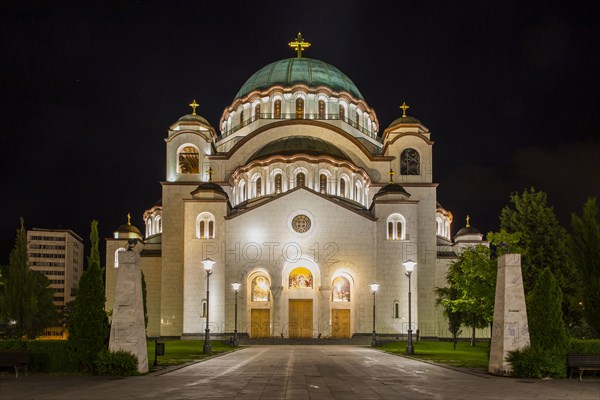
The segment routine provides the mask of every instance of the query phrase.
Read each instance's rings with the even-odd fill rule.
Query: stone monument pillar
[[[136,245],[130,242],[127,250],[118,252],[118,268],[116,282],[116,287],[109,346],[110,351],[124,350],[138,356],[138,372],[143,373],[148,372],[148,365],[144,316],[141,271],[139,265],[140,255],[132,248]]]
[[[508,352],[529,346],[530,341],[522,275],[520,254],[505,254],[498,258],[498,266],[491,345],[488,371],[493,374],[504,375],[510,374],[512,367],[506,360]]]

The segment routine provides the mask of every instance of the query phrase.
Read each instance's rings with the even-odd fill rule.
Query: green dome
[[[315,156],[324,155],[328,155],[340,160],[350,161],[348,157],[344,152],[334,145],[321,139],[313,137],[299,136],[289,136],[278,139],[267,144],[255,153],[248,161],[249,162],[254,160],[267,158],[276,155],[283,155],[306,154]]]
[[[262,68],[253,74],[246,82],[238,92],[234,99],[243,97],[255,90],[263,90],[275,85],[280,85],[287,87],[297,84],[304,84],[310,87],[326,86],[337,92],[346,92],[358,99],[364,99],[362,95],[354,83],[342,72],[335,67],[322,61],[306,58],[291,58],[278,61],[270,64]]]

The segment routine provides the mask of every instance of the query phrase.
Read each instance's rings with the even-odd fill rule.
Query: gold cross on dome
[[[213,171],[212,167],[208,167],[210,168],[207,171],[207,172],[209,176],[209,182],[212,182],[212,174],[214,173],[214,169]]]
[[[308,42],[305,42],[300,32],[299,32],[295,41],[289,42],[288,45],[289,46],[293,49],[297,51],[297,58],[301,58],[302,56],[302,51],[306,48],[310,47],[312,45]]]
[[[395,173],[391,167],[388,173],[389,177],[390,175],[390,179],[389,183],[394,183],[393,178],[393,176]]]
[[[470,226],[470,217],[471,216],[467,215],[466,220],[466,227],[469,228]]]
[[[131,225],[130,220],[131,220],[131,216],[129,212],[127,215],[128,220],[127,224],[130,225]]]
[[[401,108],[403,110],[403,114],[402,116],[403,118],[406,117],[406,110],[411,107],[409,106],[404,102],[403,103],[399,108]]]
[[[197,115],[196,112],[196,108],[200,105],[196,102],[195,98],[192,103],[189,104],[189,105],[192,109],[193,110],[192,115]]]

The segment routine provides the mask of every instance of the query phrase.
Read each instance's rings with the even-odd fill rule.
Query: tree
[[[458,341],[458,337],[462,331],[460,328],[463,323],[461,313],[453,310],[453,302],[458,299],[459,292],[456,288],[449,287],[435,288],[436,300],[436,304],[443,306],[443,313],[448,320],[448,327],[449,331],[452,335],[453,343],[453,347],[455,350]]]
[[[572,227],[573,231],[570,237],[569,243],[570,257],[579,274],[579,282],[581,289],[583,300],[583,310],[584,316],[589,326],[595,331],[596,335],[600,335],[600,223],[598,219],[598,208],[595,198],[590,198],[584,205],[581,216],[574,214],[572,216]]]
[[[581,318],[581,311],[578,305],[578,292],[575,268],[567,254],[567,233],[559,224],[552,207],[547,205],[547,195],[543,192],[532,189],[525,189],[522,195],[513,192],[510,197],[510,204],[503,208],[500,218],[500,227],[508,233],[519,233],[519,239],[518,246],[521,251],[524,289],[526,294],[532,291],[539,276],[545,268],[550,268],[563,293],[563,299],[562,308],[564,321],[569,326],[577,324]]]
[[[100,260],[98,250],[98,231],[97,226],[98,222],[94,220],[91,224],[91,247],[87,270],[83,273],[80,279],[77,298],[74,300],[72,310],[68,322],[70,348],[79,367],[89,371],[93,370],[95,360],[100,351],[107,347],[107,342],[109,335],[108,318],[104,309],[105,301],[103,278],[103,271],[100,266]]]
[[[15,241],[15,245],[10,254],[8,267],[3,273],[3,284],[3,289],[0,294],[0,318],[7,322],[6,326],[10,331],[7,336],[26,337],[32,339],[38,336],[44,329],[56,321],[56,314],[52,300],[52,293],[49,287],[49,280],[41,273],[30,270],[29,265],[27,246],[27,232],[25,228],[23,219],[21,218]]]
[[[446,276],[448,290],[446,298],[439,298],[444,309],[448,308],[451,313],[458,313],[453,318],[459,318],[463,324],[472,328],[471,346],[475,346],[475,329],[484,328],[490,325],[493,319],[493,312],[495,297],[496,269],[496,261],[490,257],[492,252],[485,246],[479,245],[473,248],[468,248],[459,256],[458,260],[451,264]],[[444,290],[439,293],[444,295]]]

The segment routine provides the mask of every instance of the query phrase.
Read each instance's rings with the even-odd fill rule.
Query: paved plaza
[[[202,362],[174,370],[166,370],[140,377],[118,378],[92,377],[65,377],[40,374],[18,377],[4,375],[0,377],[0,400],[25,399],[81,400],[90,399],[114,400],[133,399],[359,399],[583,399],[600,400],[600,379],[588,378],[581,382],[577,380],[530,380],[496,377],[481,373],[460,371],[388,354],[365,347],[353,346],[283,346],[253,346]]]

